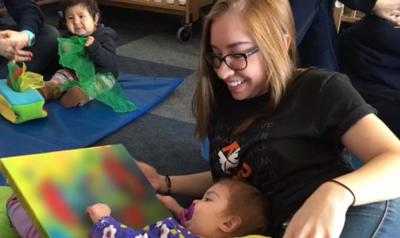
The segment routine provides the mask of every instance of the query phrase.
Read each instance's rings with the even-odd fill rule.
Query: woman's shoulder
[[[296,78],[294,81],[294,86],[306,86],[304,87],[313,86],[317,86],[322,87],[328,84],[333,83],[343,83],[350,84],[350,81],[348,77],[344,74],[337,72],[321,68],[311,67],[310,68],[300,69],[298,69]]]
[[[334,71],[322,68],[312,67],[308,67],[310,68],[299,68],[297,71],[297,79],[301,79],[320,80],[328,80],[331,78],[347,78],[344,74]]]

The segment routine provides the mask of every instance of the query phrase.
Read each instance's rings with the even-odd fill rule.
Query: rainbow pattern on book
[[[155,192],[133,159],[122,144],[96,147],[37,154],[4,158],[0,160],[0,164],[3,172],[22,205],[26,210],[43,237],[71,238],[80,237],[88,237],[92,224],[86,213],[86,207],[99,202],[107,204],[112,208],[112,216],[128,226],[138,229],[162,219],[171,215],[156,198]]]

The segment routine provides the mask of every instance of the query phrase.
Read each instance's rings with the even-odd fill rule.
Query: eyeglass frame
[[[259,48],[257,47],[245,53],[236,53],[228,54],[222,57],[219,57],[213,53],[212,52],[208,54],[206,60],[213,68],[218,69],[221,67],[223,61],[230,69],[231,69],[235,71],[240,71],[246,69],[248,65],[248,58],[253,55],[259,51]],[[226,60],[227,57],[231,57],[229,56],[239,56],[243,57],[245,62],[245,66],[243,68],[237,69],[233,68],[231,65],[230,66]],[[214,60],[216,57],[219,61],[219,64],[217,68],[214,64]]]

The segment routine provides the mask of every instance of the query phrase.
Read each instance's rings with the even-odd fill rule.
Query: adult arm
[[[22,31],[23,30],[27,30],[31,32],[35,35],[38,35],[39,30],[43,23],[43,16],[42,12],[37,4],[35,0],[5,0],[4,2],[8,12],[13,19],[15,20],[18,25],[18,30]]]
[[[342,138],[343,144],[352,151],[355,156],[365,164],[359,169],[349,174],[337,178],[337,180],[347,185],[354,193],[356,198],[355,205],[360,205],[400,197],[400,187],[397,185],[400,180],[400,141],[381,120],[371,114],[364,117],[345,133]]]
[[[400,142],[392,132],[373,113],[368,113],[367,106],[353,88],[341,78],[334,77],[322,91],[325,96],[321,98],[321,108],[326,108],[330,98],[336,109],[319,120],[326,120],[329,127],[338,124],[336,131],[338,139],[346,147],[358,158],[366,164],[361,168],[353,172],[334,178],[344,186],[330,181],[323,183],[304,203],[292,218],[285,233],[284,238],[303,237],[339,237],[343,229],[348,208],[352,205],[353,201],[355,206],[400,197],[400,188],[398,184],[400,177]],[[355,194],[355,200],[352,194],[345,186]]]
[[[202,197],[206,191],[212,184],[212,177],[210,171],[205,171],[207,172],[202,172],[188,175],[170,176],[171,184],[171,193],[191,196],[198,197]],[[153,167],[147,164],[142,162],[138,162],[139,166],[150,182],[155,189],[158,193],[165,194],[168,190],[166,180],[164,175],[160,175]]]

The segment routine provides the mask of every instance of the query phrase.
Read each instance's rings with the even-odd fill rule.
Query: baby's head
[[[62,10],[65,24],[69,32],[74,35],[83,36],[88,36],[94,33],[100,20],[100,11],[96,0],[65,0],[61,2]]]
[[[194,234],[204,237],[231,237],[242,236],[252,234],[258,234],[265,235],[269,222],[268,217],[269,209],[268,204],[263,194],[254,187],[239,181],[228,179],[223,179],[209,188],[201,200],[195,200],[189,208],[184,211],[181,220],[182,225]]]

